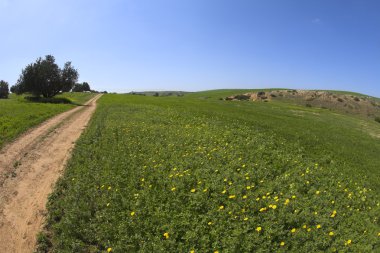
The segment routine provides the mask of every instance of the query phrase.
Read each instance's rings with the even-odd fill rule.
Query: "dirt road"
[[[45,122],[21,136],[17,140],[0,150],[0,252],[10,252],[14,253],[33,252],[36,241],[36,234],[41,230],[45,212],[45,207],[47,200],[48,194],[52,191],[52,187],[60,175],[68,159],[76,141],[85,128],[95,109],[96,105],[96,100],[102,95],[97,95],[84,106],[78,107],[56,116]]]

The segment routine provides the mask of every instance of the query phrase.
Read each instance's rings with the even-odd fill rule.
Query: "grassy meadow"
[[[372,252],[380,250],[380,193],[380,142],[377,136],[380,126],[377,122],[340,114],[325,109],[304,107],[275,101],[266,103],[242,101],[223,101],[218,98],[242,92],[235,90],[220,90],[186,94],[182,97],[158,97],[108,94],[99,98],[97,111],[78,142],[64,175],[58,182],[48,204],[48,218],[45,232],[39,235],[39,251],[66,252],[295,252]]]
[[[20,134],[24,132],[28,129],[57,114],[74,107],[76,105],[84,103],[94,95],[90,93],[65,93],[56,97],[59,99],[64,99],[73,103],[65,104],[41,103],[35,102],[31,102],[25,99],[23,95],[19,96],[12,93],[8,99],[0,99],[0,147],[6,143],[12,140]]]

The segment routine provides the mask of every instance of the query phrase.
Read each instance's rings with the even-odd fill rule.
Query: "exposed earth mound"
[[[351,113],[363,115],[369,117],[376,117],[380,116],[380,101],[368,96],[358,96],[347,94],[339,94],[331,92],[323,91],[299,90],[274,90],[272,91],[263,91],[253,92],[230,96],[225,98],[225,100],[236,101],[246,100],[267,102],[273,100],[290,101],[310,107],[318,107],[330,109]]]

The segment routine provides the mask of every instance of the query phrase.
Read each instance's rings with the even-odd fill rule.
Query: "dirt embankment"
[[[83,106],[75,108],[54,117],[35,128],[27,132],[12,143],[5,146],[0,152],[0,252],[33,252],[36,242],[36,235],[40,231],[44,219],[45,209],[47,198],[52,189],[52,187],[60,175],[68,159],[76,141],[86,126],[96,108],[96,100],[102,95],[97,95]]]
[[[317,107],[326,108],[348,113],[359,114],[368,117],[373,117],[380,116],[380,102],[368,96],[358,96],[346,94],[339,94],[331,92],[323,91],[299,90],[275,90],[271,91],[261,91],[242,94],[226,97],[225,100],[235,101],[242,100],[247,100],[268,102],[272,100],[278,100],[289,101],[311,107]]]

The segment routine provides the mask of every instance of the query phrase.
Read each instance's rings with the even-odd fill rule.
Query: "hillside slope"
[[[269,91],[263,91],[243,93],[243,94],[229,96],[224,99],[229,100],[248,100],[269,102],[267,101],[277,100],[285,102],[289,102],[310,107],[317,107],[329,109],[340,112],[358,115],[365,117],[372,118],[380,117],[380,100],[376,98],[359,94],[334,91],[324,91],[302,90],[271,90]]]

